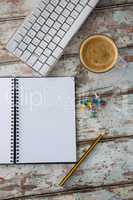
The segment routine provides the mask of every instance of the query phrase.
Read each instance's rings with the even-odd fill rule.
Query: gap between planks
[[[115,136],[111,137],[105,135],[105,136],[103,139],[102,138],[100,142],[102,143],[114,141],[115,142],[123,142],[128,139],[133,139],[133,135],[121,136]],[[90,144],[96,140],[94,139],[89,139],[87,140],[77,141],[77,145],[80,146],[87,144]]]
[[[5,61],[0,60],[0,66],[3,65],[18,64],[16,63],[20,64],[18,63],[24,63],[19,59],[18,59],[14,56],[12,56],[13,60],[9,60]],[[75,57],[79,57],[79,54],[78,53],[74,53],[70,54],[64,51],[64,54],[61,56],[60,61],[63,61],[66,57],[67,55],[67,59],[74,58]],[[132,45],[128,45],[125,47],[120,47],[118,48],[120,52],[125,50],[125,51],[129,49],[133,50],[131,49],[133,49],[133,45],[131,44]],[[3,48],[3,50],[7,51],[6,48]]]
[[[26,200],[27,198],[31,198],[33,199],[39,197],[37,198],[44,197],[48,197],[52,196],[51,197],[71,194],[80,193],[78,192],[82,193],[89,192],[94,192],[101,189],[107,189],[124,188],[130,186],[132,186],[133,185],[133,181],[125,182],[124,181],[116,184],[110,184],[98,186],[94,186],[88,187],[89,186],[75,187],[75,188],[73,187],[66,190],[62,190],[62,191],[60,190],[49,193],[44,193],[32,195],[27,195],[10,198],[11,197],[7,198],[2,199],[4,200]]]
[[[133,2],[129,3],[118,4],[106,6],[100,6],[95,8],[95,11],[100,11],[108,9],[116,9],[120,8],[125,7],[133,6]],[[23,15],[19,15],[21,16],[12,17],[4,18],[0,18],[0,22],[10,21],[21,20],[25,20],[23,19],[27,16]]]

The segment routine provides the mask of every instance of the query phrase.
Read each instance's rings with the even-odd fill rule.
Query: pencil
[[[92,151],[96,146],[102,138],[104,136],[105,132],[101,132],[100,134],[88,149],[81,157],[78,161],[71,169],[65,177],[60,181],[59,186],[61,186],[61,188],[74,173],[80,165],[87,157]]]

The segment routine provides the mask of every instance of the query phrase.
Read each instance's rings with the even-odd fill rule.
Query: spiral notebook
[[[0,142],[0,163],[2,164],[9,163],[13,164],[22,163],[57,163],[76,162],[76,146],[75,123],[75,89],[74,78],[70,77],[63,77],[61,78],[0,78]]]

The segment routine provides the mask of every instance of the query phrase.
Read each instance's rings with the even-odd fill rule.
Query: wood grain
[[[1,9],[0,10],[0,20],[6,20],[8,17],[9,19],[16,18],[20,18],[26,16],[32,9],[36,4],[37,0],[22,0],[24,1],[18,0],[1,0],[0,3],[0,8],[3,8]],[[112,0],[108,1],[104,0],[101,0],[98,5],[97,8],[102,7],[102,8],[106,6],[106,7],[115,6],[121,5],[126,3],[131,4],[133,3],[133,0]]]
[[[63,189],[58,186],[59,181],[67,172],[70,169],[71,165],[30,165],[8,166],[10,170],[9,172],[5,166],[1,167],[0,197],[1,200],[15,197],[33,195],[43,194],[43,196],[47,196],[49,194],[56,194],[64,192],[67,194],[67,192],[72,193],[75,191],[86,189],[92,189],[98,188],[101,186],[107,187],[106,186],[115,184],[116,185],[129,182],[133,183],[133,161],[132,157],[133,151],[132,144],[133,146],[133,139],[121,139],[117,140],[99,144],[96,149],[86,161],[82,165],[79,169]],[[78,158],[88,146],[88,145],[79,146],[78,151]]]
[[[79,48],[81,41],[87,37],[89,35],[96,33],[103,33],[113,37],[117,44],[119,48],[122,47],[132,46],[133,44],[133,23],[132,18],[133,8],[133,4],[132,6],[128,6],[124,8],[123,12],[123,7],[110,9],[100,10],[96,11],[90,16],[86,22],[75,36],[68,46],[65,51],[65,55],[67,56],[67,54],[71,54],[71,55],[79,52]],[[16,29],[22,22],[23,20],[18,18],[17,19],[9,21],[1,21],[0,24],[0,28],[1,32],[0,37],[0,63],[12,61],[16,61],[16,58],[10,55],[9,54],[5,48],[5,45]]]
[[[71,165],[18,165],[6,165],[0,166],[0,200],[14,199],[23,200],[23,199],[30,200],[76,200],[92,200],[96,199],[101,200],[132,200],[133,198],[133,139],[133,111],[133,83],[132,79],[133,69],[133,20],[132,16],[133,10],[133,0],[101,0],[96,9],[81,28],[65,50],[64,55],[60,60],[55,68],[50,74],[52,76],[77,76],[76,83],[76,102],[77,134],[77,153],[79,157],[90,144],[90,143],[97,135],[99,128],[103,126],[107,129],[108,134],[92,155],[83,164],[72,179],[66,184],[65,188],[59,188],[57,184],[69,169]],[[9,76],[13,75],[24,76],[40,76],[34,71],[6,51],[5,46],[12,34],[23,21],[23,19],[35,4],[37,0],[0,0],[0,76]],[[97,75],[87,71],[80,67],[80,63],[78,54],[81,41],[89,35],[96,33],[104,33],[114,38],[120,50],[120,55],[128,62],[122,70],[119,65],[111,71],[105,74]],[[84,95],[91,95],[95,90],[103,94],[104,98],[108,103],[106,107],[100,111],[96,119],[90,118],[89,112],[80,113],[79,98]],[[113,95],[109,94],[113,91]]]
[[[91,190],[88,192],[85,190],[81,192],[76,192],[73,194],[67,194],[59,196],[59,195],[57,196],[43,197],[43,195],[39,195],[38,197],[34,196],[35,197],[29,197],[25,199],[30,200],[88,200],[88,196],[89,198],[89,200],[96,200],[94,199],[103,200],[132,200],[133,194],[133,186],[126,186],[126,184],[123,188],[122,186],[117,187],[111,186],[104,189],[98,189],[95,191],[91,191]],[[17,199],[20,200],[24,200],[21,198]]]

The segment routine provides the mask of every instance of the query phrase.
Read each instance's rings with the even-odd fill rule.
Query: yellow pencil
[[[92,151],[96,146],[103,136],[104,136],[105,132],[105,131],[101,132],[100,134],[93,143],[88,149],[81,157],[78,162],[74,165],[65,177],[60,181],[59,186],[63,186],[66,182],[74,173],[80,165]]]

